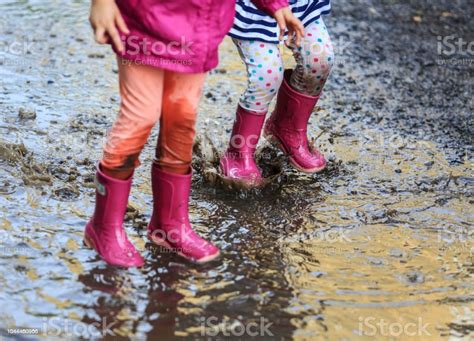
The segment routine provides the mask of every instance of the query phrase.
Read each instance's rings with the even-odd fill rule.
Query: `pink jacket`
[[[115,0],[130,31],[128,36],[121,34],[125,47],[125,53],[115,52],[124,58],[135,62],[173,71],[189,73],[199,73],[208,71],[216,67],[218,63],[218,46],[232,26],[235,13],[235,0]],[[271,15],[278,9],[288,6],[288,0],[251,0],[260,9]]]

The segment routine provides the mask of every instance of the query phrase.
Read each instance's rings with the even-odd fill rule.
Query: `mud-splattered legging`
[[[195,74],[187,74],[168,71],[144,65],[139,65],[126,60],[118,59],[121,101],[120,112],[108,135],[101,164],[102,169],[112,176],[123,179],[129,177],[139,164],[139,156],[155,124],[160,120],[160,129],[158,142],[156,150],[156,161],[163,170],[170,172],[183,174],[189,172],[192,155],[192,148],[195,132],[196,112],[205,77],[205,73]]]
[[[240,98],[240,105],[244,108],[259,113],[266,113],[273,97],[277,93],[283,79],[283,63],[280,53],[278,44],[266,43],[253,40],[247,40],[233,39],[241,57],[247,67],[248,83],[247,88]],[[326,27],[321,18],[305,27],[306,36],[302,39],[301,46],[292,48],[293,54],[297,63],[290,80],[290,85],[296,90],[307,95],[318,96],[321,92],[328,77],[333,64],[334,58],[333,46]]]

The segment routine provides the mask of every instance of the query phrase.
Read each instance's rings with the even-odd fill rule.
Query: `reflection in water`
[[[243,68],[229,40],[221,48],[222,65],[209,76],[200,110],[199,136],[191,205],[191,220],[197,230],[217,243],[223,252],[220,259],[204,266],[193,265],[146,242],[145,231],[151,208],[149,167],[153,153],[153,143],[147,146],[142,157],[143,166],[136,173],[125,226],[134,243],[147,259],[144,268],[125,270],[106,266],[93,251],[82,247],[82,232],[87,218],[92,212],[94,162],[100,157],[102,143],[118,107],[114,58],[107,47],[94,46],[87,21],[88,2],[80,1],[58,6],[36,1],[11,1],[0,4],[0,40],[5,41],[33,41],[33,50],[17,56],[2,50],[0,72],[0,263],[2,267],[0,301],[0,328],[3,336],[8,328],[38,328],[42,335],[55,336],[157,339],[239,336],[243,328],[283,339],[390,339],[400,326],[422,338],[461,337],[472,333],[472,209],[468,197],[472,196],[472,174],[467,161],[448,164],[439,145],[411,134],[399,136],[393,129],[346,101],[366,83],[355,84],[346,80],[372,70],[372,66],[349,64],[336,72],[342,81],[332,83],[334,93],[324,98],[309,131],[331,160],[329,169],[318,175],[302,175],[290,169],[275,150],[265,145],[259,150],[260,163],[272,181],[265,189],[249,191],[228,191],[215,175],[216,153],[223,149],[230,129],[236,99],[245,82]],[[367,101],[367,111],[378,112],[378,102]],[[334,33],[346,32],[341,23]],[[386,89],[386,83],[369,86]],[[149,141],[156,141],[156,130]],[[399,72],[387,66],[387,72]]]

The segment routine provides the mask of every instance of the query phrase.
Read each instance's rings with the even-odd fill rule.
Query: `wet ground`
[[[255,333],[264,339],[332,340],[395,339],[472,339],[474,333],[473,274],[473,177],[472,173],[474,52],[470,48],[449,45],[459,40],[473,44],[473,6],[467,1],[335,1],[333,15],[327,22],[338,50],[338,61],[316,113],[312,118],[310,132],[331,161],[327,170],[318,175],[303,175],[287,167],[281,155],[262,141],[259,162],[273,181],[261,191],[230,191],[215,178],[215,153],[223,150],[231,127],[236,101],[245,83],[243,67],[229,40],[222,45],[220,67],[210,74],[201,105],[190,216],[196,229],[223,249],[222,259],[204,266],[195,266],[151,246],[143,235],[152,204],[149,174],[156,129],[142,156],[143,165],[137,172],[127,215],[126,230],[147,259],[144,269],[123,270],[106,266],[93,252],[81,246],[84,224],[93,211],[93,163],[99,158],[106,131],[116,114],[118,103],[115,61],[108,48],[94,45],[87,21],[88,1],[6,1],[0,3],[0,267],[0,339],[10,337],[9,328],[36,328],[40,337],[161,339],[180,338],[246,339]]]

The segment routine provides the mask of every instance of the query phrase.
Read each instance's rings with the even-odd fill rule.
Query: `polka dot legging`
[[[248,76],[248,83],[247,88],[240,98],[240,104],[243,108],[262,114],[266,113],[273,98],[278,91],[282,81],[284,68],[278,44],[261,42],[254,40],[243,40],[234,38],[233,40],[238,49],[240,56],[246,65]],[[292,88],[304,94],[317,97],[321,92],[328,77],[333,64],[334,58],[333,46],[326,27],[321,18],[305,27],[306,36],[302,39],[300,47],[291,47],[293,55],[297,64],[292,74],[290,81]]]

